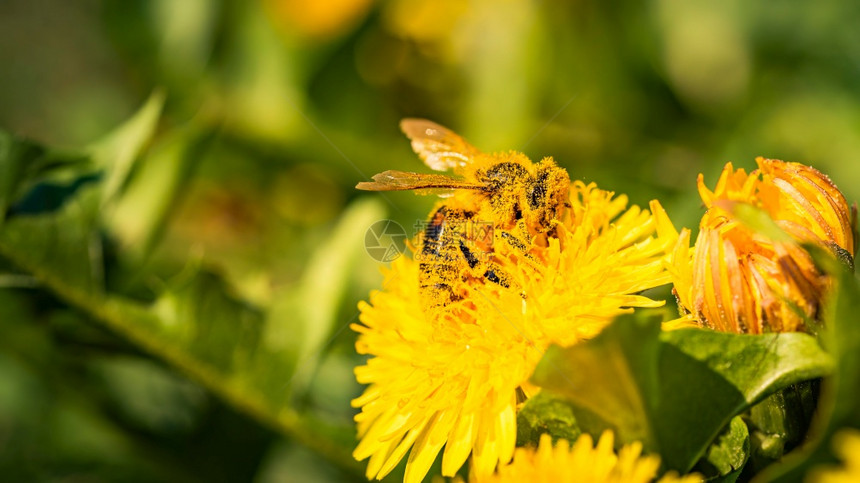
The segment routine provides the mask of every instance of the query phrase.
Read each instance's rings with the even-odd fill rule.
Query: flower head
[[[352,326],[360,335],[356,345],[357,352],[373,356],[355,371],[358,382],[370,385],[352,404],[362,410],[356,417],[360,441],[353,454],[358,460],[369,458],[367,477],[383,478],[409,452],[405,480],[419,482],[442,450],[442,475],[453,476],[472,454],[471,472],[479,477],[490,475],[498,464],[511,461],[516,439],[516,405],[536,390],[527,382],[547,346],[552,343],[568,345],[595,335],[616,316],[636,308],[662,305],[638,293],[670,281],[663,264],[678,235],[659,203],[652,201],[651,212],[627,206],[627,199],[576,181],[571,187],[571,208],[556,228],[556,234],[529,248],[527,255],[509,244],[494,241],[494,259],[511,282],[508,287],[482,280],[465,279],[457,289],[461,296],[447,306],[443,317],[425,317],[419,285],[420,263],[408,258],[399,258],[386,273],[383,290],[371,293],[369,303],[360,303],[361,323]]]
[[[480,483],[544,482],[550,483],[646,483],[654,481],[660,466],[660,457],[655,455],[642,456],[642,444],[637,442],[623,447],[616,453],[613,448],[613,433],[609,431],[602,434],[596,446],[589,434],[582,434],[572,446],[565,440],[561,440],[553,447],[551,436],[542,434],[537,448],[518,448],[511,463],[500,467],[497,473],[488,478],[476,480]],[[681,483],[701,482],[702,478],[696,474],[680,477],[671,473],[658,480],[662,483],[676,482]]]
[[[827,177],[812,167],[757,157],[759,168],[748,174],[742,169],[734,170],[731,162],[726,165],[713,192],[704,186],[702,174],[698,178],[699,193],[708,211],[703,216],[694,250],[689,249],[689,231],[683,229],[673,256],[672,271],[676,294],[681,308],[700,324],[721,331],[744,333],[761,333],[767,331],[794,331],[802,329],[806,321],[817,317],[822,297],[830,285],[830,279],[818,271],[800,243],[815,243],[850,261],[855,251],[850,211],[845,198]],[[775,240],[752,230],[733,215],[731,207],[738,203],[749,204],[764,212],[789,236],[791,240]]]

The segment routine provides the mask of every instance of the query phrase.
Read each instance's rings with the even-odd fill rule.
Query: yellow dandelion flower
[[[561,440],[553,447],[551,436],[542,434],[537,448],[517,448],[513,460],[510,464],[501,466],[497,473],[487,478],[477,479],[477,483],[535,482],[540,483],[646,483],[654,481],[660,466],[660,457],[655,455],[642,456],[642,444],[638,442],[624,446],[616,453],[613,448],[614,438],[612,432],[608,431],[602,434],[596,446],[589,434],[582,434],[572,446],[565,440]],[[659,479],[660,483],[686,483],[701,482],[702,478],[696,474],[679,477],[672,472]]]
[[[352,325],[359,334],[356,351],[373,356],[354,371],[359,382],[370,386],[352,404],[362,410],[356,417],[360,442],[353,454],[357,459],[368,459],[367,478],[383,478],[409,451],[405,481],[421,481],[441,450],[443,475],[452,477],[472,454],[471,471],[478,477],[490,476],[498,464],[509,462],[515,452],[517,404],[536,390],[527,383],[544,350],[552,343],[568,345],[597,334],[613,318],[634,308],[662,305],[638,293],[670,281],[664,262],[678,235],[659,203],[652,202],[650,212],[634,206],[626,209],[627,199],[576,181],[571,187],[571,208],[545,246],[532,246],[527,264],[521,251],[499,242],[493,254],[518,289],[514,290],[492,283],[462,283],[466,296],[451,303],[443,317],[426,317],[422,310],[418,262],[401,256],[385,274],[384,290],[371,292],[369,303],[360,303],[361,323]]]
[[[850,210],[844,197],[825,175],[808,166],[758,157],[759,168],[748,174],[742,169],[734,170],[731,162],[726,165],[713,191],[705,187],[702,174],[698,179],[699,194],[708,210],[702,218],[694,249],[689,248],[690,231],[682,230],[670,267],[680,307],[701,325],[722,331],[741,333],[761,333],[767,331],[794,331],[803,329],[805,321],[817,318],[821,300],[830,285],[830,279],[818,271],[799,242],[816,243],[843,258],[853,258],[854,244]],[[768,214],[776,224],[794,239],[788,242],[773,240],[744,226],[727,208],[733,203],[750,204]]]
[[[860,431],[853,429],[843,429],[833,437],[833,442],[835,451],[844,464],[840,467],[832,467],[822,466],[812,470],[805,481],[815,483],[851,483],[860,481]]]

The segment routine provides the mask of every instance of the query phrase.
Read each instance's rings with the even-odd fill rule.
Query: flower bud
[[[817,269],[800,243],[813,243],[828,249],[843,260],[853,261],[854,241],[851,212],[843,195],[825,175],[807,165],[760,158],[756,159],[759,168],[748,174],[742,169],[734,170],[731,162],[726,165],[713,192],[705,186],[701,174],[698,179],[699,192],[707,210],[700,223],[700,230],[692,254],[689,248],[689,231],[683,230],[673,256],[672,271],[680,309],[699,324],[716,330],[740,333],[760,333],[804,330],[807,322],[818,318],[822,299],[831,284],[830,278]],[[774,239],[749,227],[736,217],[730,207],[740,203],[750,204],[764,213],[789,236],[784,239]]]

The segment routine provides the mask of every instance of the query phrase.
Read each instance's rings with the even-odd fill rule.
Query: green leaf
[[[11,134],[0,131],[0,214],[5,215],[7,209],[15,198],[27,167],[44,154],[44,150],[35,144],[15,139]]]
[[[151,310],[159,316],[160,332],[175,345],[183,348],[186,353],[226,373],[235,371],[238,367],[247,366],[247,360],[258,345],[263,321],[262,313],[241,301],[229,296],[222,280],[211,274],[193,270],[189,273],[182,275],[173,281],[159,297]]]
[[[93,171],[88,158],[78,154],[51,151],[33,142],[19,138],[0,130],[0,221],[6,217],[8,209],[25,195],[37,182],[46,181],[67,184],[71,184],[84,173]],[[39,203],[45,203],[43,198]]]
[[[536,446],[542,434],[549,434],[555,442],[558,439],[565,439],[572,442],[576,440],[581,433],[571,406],[566,399],[560,398],[547,392],[541,392],[527,401],[519,411],[517,415],[517,446],[523,446],[527,445]]]
[[[192,266],[184,273],[169,282],[153,304],[147,305],[105,292],[101,277],[102,259],[100,220],[100,185],[92,184],[81,189],[58,211],[12,217],[0,230],[0,254],[36,279],[43,287],[100,322],[113,331],[188,375],[228,402],[318,452],[343,467],[361,471],[343,441],[353,441],[352,426],[331,426],[300,413],[288,404],[289,381],[296,366],[297,352],[283,350],[283,341],[273,345],[273,333],[288,339],[297,338],[309,343],[316,341],[318,351],[335,318],[334,308],[316,309],[321,318],[310,319],[327,324],[315,332],[293,334],[268,319],[262,311],[233,296],[220,279]],[[349,211],[326,248],[329,258],[315,263],[314,268],[327,267],[325,274],[315,276],[309,286],[338,296],[350,263],[363,248],[354,235],[357,227],[363,227],[376,220],[380,209],[377,203],[361,202]]]
[[[642,441],[647,451],[660,453],[667,468],[686,473],[704,453],[706,448],[731,419],[768,395],[791,384],[825,375],[832,369],[832,361],[811,336],[798,333],[753,336],[729,334],[697,329],[687,329],[660,333],[660,320],[623,316],[616,320],[594,339],[568,348],[550,347],[532,378],[536,384],[570,399],[581,428],[594,435],[607,428],[614,429],[620,442]],[[596,415],[592,420],[580,418],[580,411]]]
[[[815,257],[817,262],[837,279],[837,289],[833,291],[824,313],[824,328],[822,339],[827,349],[837,361],[835,374],[823,380],[816,416],[812,423],[810,433],[804,445],[784,457],[780,462],[769,467],[760,473],[756,481],[797,481],[818,465],[835,463],[837,459],[833,452],[833,436],[841,429],[847,427],[860,428],[860,327],[857,323],[857,315],[860,311],[860,280],[833,260],[819,255]]]
[[[80,181],[83,175],[101,171],[105,175],[100,192],[104,201],[113,198],[122,187],[133,166],[134,162],[153,133],[164,102],[164,93],[156,92],[132,118],[113,132],[89,148],[89,154],[53,151],[32,142],[18,138],[0,130],[0,219],[5,218],[9,207],[31,189],[36,183],[44,181],[72,185]]]
[[[105,179],[103,183],[102,194],[104,202],[112,200],[115,195],[119,193],[132,169],[134,162],[154,133],[159,118],[165,101],[165,94],[161,91],[155,91],[135,115],[91,147],[90,152],[93,160],[97,166],[105,170]]]
[[[101,240],[97,231],[99,192],[96,186],[89,186],[82,189],[58,211],[28,216],[16,216],[7,221],[0,233],[0,253],[11,259],[42,281],[50,281],[74,291],[96,296],[103,291],[103,274]]]
[[[627,316],[608,327],[602,335],[586,343],[566,349],[551,346],[536,370],[534,380],[538,385],[569,397],[578,406],[595,415],[606,427],[597,428],[588,426],[595,434],[607,427],[622,431],[623,438],[628,441],[656,442],[652,427],[648,425],[649,417],[648,410],[656,401],[646,402],[645,398],[657,395],[657,367],[660,345],[658,337],[661,325],[654,319],[646,320]]]
[[[697,473],[701,474],[710,482],[720,482],[731,483],[737,480],[750,455],[750,435],[746,425],[740,416],[736,416],[707,449],[703,458],[699,461],[694,469]]]
[[[338,307],[347,287],[350,275],[359,257],[366,257],[365,248],[356,238],[356,234],[362,234],[375,222],[384,218],[385,210],[380,201],[370,198],[362,198],[352,204],[346,211],[326,242],[316,249],[307,263],[298,287],[287,287],[274,297],[276,301],[268,314],[265,337],[267,346],[288,352],[301,366],[302,371],[294,376],[290,384],[293,391],[301,392],[308,381],[320,350],[335,326]]]
[[[131,258],[139,260],[147,256],[155,245],[184,187],[199,160],[203,157],[215,138],[216,133],[207,129],[192,125],[174,133],[155,146],[138,164],[137,171],[107,216],[107,223],[112,234],[119,239],[126,254]]]
[[[806,437],[810,422],[817,406],[817,397],[820,380],[798,383],[773,394],[752,408],[747,415],[752,444],[752,457],[751,466],[755,471],[759,471],[780,458],[788,451],[794,448]]]

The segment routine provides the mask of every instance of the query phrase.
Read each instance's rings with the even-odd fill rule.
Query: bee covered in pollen
[[[507,243],[527,261],[531,259],[529,251],[533,245],[546,246],[548,238],[556,236],[556,227],[569,204],[570,179],[568,173],[548,157],[535,164],[524,155],[514,151],[490,154],[481,152],[452,131],[433,122],[421,119],[403,119],[400,127],[411,141],[413,149],[429,168],[439,171],[452,171],[456,177],[439,174],[427,174],[389,170],[375,175],[372,182],[361,182],[355,188],[373,191],[415,190],[419,194],[436,192],[445,197],[433,209],[417,247],[415,257],[420,262],[419,283],[423,304],[428,313],[436,313],[452,302],[463,298],[463,284],[493,283],[506,288],[517,289],[517,284],[501,266],[495,255],[493,243]]]

